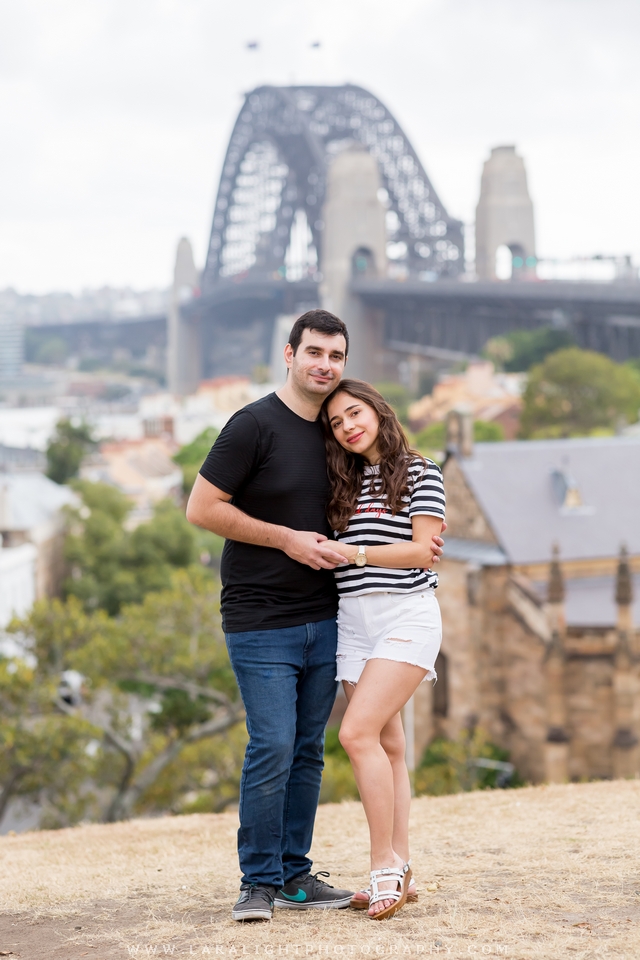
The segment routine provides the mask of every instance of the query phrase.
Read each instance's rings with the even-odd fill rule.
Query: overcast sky
[[[170,280],[176,243],[182,234],[191,238],[199,266],[204,260],[221,161],[244,93],[259,83],[356,82],[377,94],[402,124],[450,214],[473,222],[482,164],[492,145],[514,143],[525,159],[535,209],[538,251],[542,256],[630,252],[640,264],[640,0],[257,0],[0,0],[0,286],[31,293],[102,285],[167,286]],[[257,52],[246,50],[248,40],[261,43]]]

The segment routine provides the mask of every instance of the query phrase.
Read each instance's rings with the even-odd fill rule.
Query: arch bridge
[[[512,329],[554,324],[571,328],[579,343],[596,346],[619,359],[640,353],[640,290],[616,292],[611,285],[542,283],[461,283],[464,261],[462,224],[448,214],[409,140],[390,110],[368,90],[351,84],[340,86],[260,86],[246,95],[227,147],[217,194],[205,267],[200,279],[188,250],[179,251],[168,329],[169,385],[178,392],[189,392],[203,376],[251,372],[256,366],[269,363],[283,328],[277,317],[290,317],[320,303],[347,321],[354,342],[350,372],[373,379],[397,375],[398,363],[406,354],[442,359],[478,353],[486,339]]]
[[[354,143],[361,144],[378,163],[391,251],[412,275],[430,271],[437,278],[457,276],[463,268],[463,244],[461,224],[448,215],[406,134],[383,102],[361,87],[350,85],[335,87],[260,87],[248,94],[231,135],[221,174],[203,280],[203,293],[212,293],[221,280],[242,276],[260,277],[267,281],[293,273],[315,277],[322,255],[324,222],[323,217],[328,168],[337,154]],[[294,263],[296,242],[301,245],[304,256]]]

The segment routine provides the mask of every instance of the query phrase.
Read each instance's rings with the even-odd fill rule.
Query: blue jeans
[[[245,708],[249,737],[241,779],[239,815],[238,850],[243,883],[269,884],[279,889],[295,877],[310,871],[313,862],[308,858],[320,789],[323,764],[324,732],[336,695],[336,656],[337,632],[335,618],[288,628],[231,633],[226,635],[228,651]]]

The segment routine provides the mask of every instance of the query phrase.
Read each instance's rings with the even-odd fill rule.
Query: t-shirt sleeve
[[[254,416],[246,410],[241,410],[232,417],[223,428],[210,451],[199,472],[206,480],[232,497],[250,477],[257,464],[260,452],[260,434],[258,425]]]
[[[445,496],[442,473],[439,467],[431,461],[427,461],[427,466],[421,474],[416,477],[409,506],[409,516],[422,515],[430,515],[445,519]]]

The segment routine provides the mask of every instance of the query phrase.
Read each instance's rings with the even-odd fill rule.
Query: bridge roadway
[[[443,280],[431,283],[410,279],[405,281],[356,277],[349,287],[381,332],[383,347],[399,355],[413,353],[444,360],[479,354],[488,339],[514,330],[551,326],[568,329],[581,347],[600,351],[620,361],[640,356],[640,284],[541,282],[468,283]],[[181,308],[186,319],[199,326],[202,346],[202,375],[206,377],[249,372],[258,364],[269,362],[273,324],[276,316],[296,314],[320,303],[319,284],[311,280],[293,281],[253,276],[218,282],[208,295],[194,298]],[[166,318],[159,315],[126,318],[116,321],[100,318],[30,327],[31,338],[61,337],[67,340],[71,352],[108,359],[116,350],[127,350],[132,357],[142,360],[152,345],[157,353],[166,350]]]
[[[384,313],[384,345],[391,349],[446,357],[446,353],[479,354],[487,340],[516,329],[533,329],[543,326],[552,326],[569,330],[581,347],[602,352],[619,361],[640,356],[640,283],[626,285],[558,282],[480,282],[470,283],[443,281],[432,283],[368,279],[354,279],[350,288],[369,308]]]
[[[412,353],[443,360],[479,355],[487,340],[514,330],[550,326],[570,330],[579,346],[605,353],[619,361],[640,356],[640,284],[603,284],[555,282],[466,282],[441,280],[435,283],[354,277],[350,288],[353,295],[360,299],[375,328],[380,330],[383,348],[398,354]],[[230,372],[249,372],[256,363],[268,362],[273,320],[279,314],[294,314],[319,303],[319,285],[309,280],[293,283],[251,277],[242,282],[221,280],[207,297],[192,301],[185,310],[202,325],[203,345],[207,376]]]

